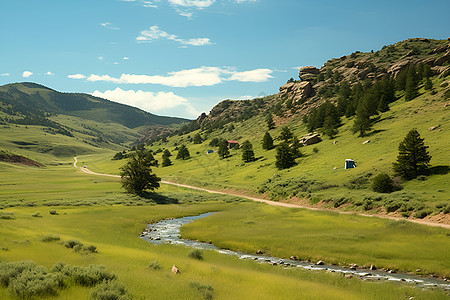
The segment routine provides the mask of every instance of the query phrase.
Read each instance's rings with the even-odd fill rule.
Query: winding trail
[[[326,209],[310,207],[301,205],[279,202],[272,201],[231,192],[225,192],[205,189],[203,188],[178,183],[166,181],[161,180],[161,183],[185,188],[217,194],[240,197],[274,206],[294,208],[303,208],[311,210],[320,211],[331,211]],[[445,228],[446,229],[450,229],[450,225],[447,224],[437,223],[422,220],[398,218],[393,216],[381,215],[374,215],[355,212],[335,211],[341,214],[351,214],[363,216],[368,217],[377,217],[386,219],[397,220],[403,220],[415,223],[429,226]],[[90,170],[85,167],[87,166],[79,167],[77,165],[77,157],[74,157],[75,160],[74,165],[75,168],[78,168],[82,171],[87,174],[100,176],[104,176],[116,178],[121,178],[121,176],[117,175],[97,173]]]

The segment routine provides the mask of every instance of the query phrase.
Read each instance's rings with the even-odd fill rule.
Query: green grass
[[[209,217],[187,225],[182,228],[182,236],[193,240],[212,241],[217,247],[241,251],[247,253],[255,253],[260,250],[269,255],[285,258],[296,256],[303,260],[322,261],[333,264],[340,264],[346,266],[354,263],[368,268],[371,264],[380,267],[410,272],[420,269],[425,273],[434,273],[450,278],[450,263],[447,258],[450,245],[447,229],[435,228],[419,225],[404,221],[397,221],[331,212],[321,212],[302,209],[283,208],[264,205],[243,205],[215,214]]]

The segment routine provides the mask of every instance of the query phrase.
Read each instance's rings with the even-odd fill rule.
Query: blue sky
[[[9,1],[3,0],[1,5],[0,84],[28,81],[39,83],[64,92],[82,92],[135,106],[155,114],[194,118],[202,112],[206,112],[223,99],[245,99],[277,93],[279,87],[292,77],[297,78],[298,67],[311,65],[320,67],[329,59],[359,51],[379,50],[382,46],[413,37],[447,39],[450,35],[450,0],[413,1],[338,1],[324,0],[314,1],[292,0],[180,0],[23,0]]]

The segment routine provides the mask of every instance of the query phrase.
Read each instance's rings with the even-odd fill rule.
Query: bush
[[[58,214],[56,210],[51,210],[48,212],[52,215],[57,215]]]
[[[48,242],[59,241],[60,239],[61,238],[57,235],[46,235],[41,238],[42,243],[43,242]]]
[[[204,299],[209,300],[213,299],[213,294],[214,290],[212,286],[200,283],[201,282],[190,282],[190,286],[193,288],[198,290],[202,295]]]
[[[33,217],[41,217],[43,216],[39,213],[41,212],[35,212],[37,213],[33,213],[32,216]]]
[[[26,298],[47,296],[51,295],[53,296],[57,294],[58,289],[64,287],[65,278],[66,277],[59,273],[47,273],[43,267],[36,267],[31,270],[27,270],[21,273],[15,280],[11,281],[8,287],[8,290],[11,296],[15,297]]]
[[[4,262],[0,263],[0,283],[5,286],[8,286],[10,282],[23,272],[26,270],[30,270],[35,268],[36,266],[34,262],[30,261],[22,261],[18,262],[8,262],[10,263]]]
[[[93,300],[126,300],[131,298],[127,296],[127,292],[123,284],[120,283],[114,280],[112,281],[105,281],[96,287],[93,291],[91,295]]]
[[[85,246],[83,249],[83,250],[93,253],[97,253],[97,247],[93,245],[87,245],[89,246]]]
[[[76,240],[69,240],[65,242],[64,241],[64,246],[68,248],[72,248],[72,249],[76,246],[83,246],[83,245],[80,241]]]
[[[430,212],[425,210],[417,210],[419,211],[415,211],[414,216],[416,218],[422,219],[426,217],[428,215],[429,215]]]
[[[193,250],[188,253],[188,256],[195,259],[199,260],[203,260],[203,252],[201,250],[195,249],[197,250]]]
[[[153,261],[149,264],[148,268],[155,270],[160,270],[161,268],[161,267],[160,263],[156,260],[154,261]]]
[[[373,178],[372,183],[372,190],[379,193],[390,193],[396,190],[394,182],[390,177],[390,176],[384,173],[380,173]]]
[[[4,219],[6,220],[11,219],[15,219],[14,214],[12,213],[8,213],[0,212],[0,219]]]
[[[93,286],[106,280],[111,280],[116,279],[116,276],[108,271],[106,269],[104,266],[95,265],[91,265],[87,267],[73,266],[64,266],[61,271],[65,275],[70,277],[78,284],[84,286]]]

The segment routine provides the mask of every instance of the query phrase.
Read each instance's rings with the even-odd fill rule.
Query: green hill
[[[388,46],[376,52],[364,53],[359,52],[326,62],[322,68],[306,67],[299,70],[301,80],[291,80],[280,88],[280,93],[260,99],[241,101],[226,100],[214,107],[208,115],[204,114],[180,130],[178,135],[169,137],[166,143],[162,140],[153,141],[152,148],[156,153],[167,148],[172,154],[172,166],[160,168],[156,172],[164,179],[224,190],[238,190],[244,193],[263,195],[274,200],[299,202],[306,205],[328,207],[332,209],[367,211],[373,213],[389,213],[397,216],[422,218],[426,216],[438,220],[448,219],[450,209],[448,145],[450,120],[449,107],[450,41],[444,40],[412,39]],[[385,171],[393,178],[392,163],[396,160],[399,144],[412,128],[417,129],[425,141],[432,159],[429,174],[407,182],[395,177],[402,189],[390,194],[375,193],[370,189],[374,176]],[[282,170],[277,169],[275,165],[277,150],[262,150],[261,142],[267,130],[273,138],[276,145],[281,143],[280,134],[283,126],[289,127],[293,134],[299,138],[315,130],[321,135],[322,142],[300,148],[303,155],[297,159],[294,167]],[[223,159],[216,153],[206,155],[207,149],[216,150],[213,139],[248,140],[253,144],[256,160],[249,163],[243,163],[241,150],[230,150],[230,156]],[[371,127],[363,133],[355,130],[355,122],[365,105],[374,112],[367,116]],[[181,143],[188,146],[192,158],[185,161],[175,159],[178,147]],[[402,82],[414,70],[415,83],[413,99],[408,99],[408,84]],[[355,159],[358,168],[346,170],[344,164],[346,159]],[[272,115],[276,125],[275,129],[268,130],[266,121],[267,115]],[[387,108],[380,108],[381,99],[390,94],[391,99],[386,103]],[[194,137],[199,134],[204,142],[199,144],[194,143]],[[327,117],[337,120],[326,124]]]
[[[16,83],[2,86],[0,88],[0,150],[8,152],[9,156],[14,155],[22,155],[41,162],[55,161],[55,157],[68,157],[78,154],[97,153],[107,150],[121,150],[140,139],[142,130],[151,131],[153,136],[168,132],[189,121],[186,119],[157,116],[139,109],[100,98],[85,94],[77,93],[62,93],[35,83]]]

